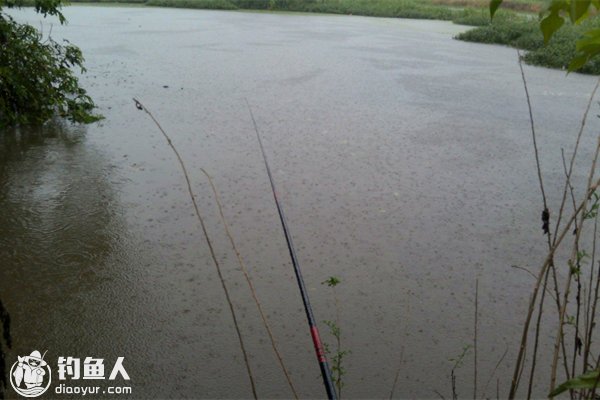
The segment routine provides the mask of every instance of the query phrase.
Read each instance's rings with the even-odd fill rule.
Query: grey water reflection
[[[78,127],[55,122],[39,129],[23,129],[7,132],[0,137],[0,298],[11,316],[12,349],[6,354],[7,369],[21,355],[27,355],[33,350],[48,351],[45,359],[55,366],[59,356],[104,358],[107,377],[118,356],[125,356],[125,367],[132,381],[95,381],[101,388],[111,385],[131,386],[134,398],[167,397],[177,398],[188,397],[199,389],[204,393],[218,394],[222,384],[210,376],[231,367],[232,357],[217,358],[216,354],[236,352],[237,348],[221,344],[222,323],[207,323],[207,313],[222,314],[212,308],[197,310],[195,304],[208,304],[207,298],[218,298],[219,289],[202,291],[204,300],[195,300],[196,271],[211,275],[211,265],[197,267],[196,256],[175,249],[173,254],[166,251],[168,240],[154,235],[174,236],[182,223],[169,227],[164,222],[150,230],[138,221],[151,225],[156,212],[144,210],[145,201],[131,200],[137,196],[147,199],[146,186],[136,187],[138,169],[120,168],[112,153],[92,139],[104,126]],[[70,386],[93,386],[82,380],[57,381],[55,370],[51,391],[61,383]],[[247,389],[245,380],[237,385],[236,396],[241,398]],[[209,368],[198,368],[206,365],[206,360],[211,360]],[[9,387],[8,398],[16,395]],[[195,272],[191,278],[188,268]]]
[[[43,351],[49,349],[47,358],[53,359],[60,355],[88,354],[100,351],[110,354],[110,336],[107,330],[118,330],[118,326],[99,322],[112,320],[121,311],[113,305],[109,308],[108,303],[116,303],[115,288],[107,290],[107,285],[127,271],[119,270],[118,256],[121,252],[124,226],[120,214],[117,194],[110,182],[112,174],[111,167],[104,161],[101,153],[86,144],[84,128],[54,122],[41,128],[20,128],[0,135],[0,258],[0,297],[12,318],[13,351],[6,356],[9,366],[19,353],[30,353],[32,344]]]

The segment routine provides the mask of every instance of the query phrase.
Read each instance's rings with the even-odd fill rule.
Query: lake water
[[[472,343],[475,282],[479,278],[479,395],[495,396],[498,378],[501,394],[506,396],[533,278],[512,265],[538,270],[546,245],[540,227],[541,203],[524,94],[514,49],[453,41],[463,27],[444,22],[278,13],[250,13],[149,8],[71,6],[64,10],[70,23],[62,28],[55,19],[43,22],[44,33],[67,38],[83,49],[88,70],[82,81],[107,119],[85,128],[54,124],[41,131],[2,135],[0,149],[0,297],[11,315],[14,344],[7,360],[39,348],[51,361],[62,355],[103,357],[110,366],[118,356],[124,356],[135,398],[248,398],[251,392],[229,311],[204,239],[197,222],[177,160],[152,121],[133,106],[132,97],[139,98],[163,125],[184,158],[238,314],[261,399],[291,397],[224,231],[209,184],[198,169],[205,168],[214,179],[223,200],[225,214],[257,290],[292,378],[302,397],[316,398],[324,395],[306,320],[245,98],[253,108],[290,225],[315,313],[326,343],[335,343],[322,321],[335,319],[335,294],[339,298],[342,345],[353,352],[346,359],[344,398],[388,398],[397,369],[401,369],[394,397],[418,398],[450,397],[450,369],[463,347]],[[569,152],[595,78],[526,66],[550,204],[555,206],[562,193],[561,147]],[[472,395],[472,350],[457,371],[459,396]],[[584,139],[582,157],[588,157],[594,134],[600,127],[595,104]],[[12,13],[39,26],[38,18],[30,9]],[[332,275],[342,279],[335,292],[320,283]],[[547,393],[545,383],[535,389],[538,396]],[[505,360],[494,368],[507,348]]]

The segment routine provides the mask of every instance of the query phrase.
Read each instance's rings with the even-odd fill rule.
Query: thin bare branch
[[[159,123],[152,114],[141,102],[134,98],[135,105],[138,109],[143,111],[148,114],[160,131],[166,140],[169,146],[177,157],[187,185],[188,192],[207,244],[214,264],[232,316],[233,321],[244,360],[254,399],[258,398],[254,379],[248,356],[240,329],[235,310],[226,284],[222,272],[220,265],[215,253],[214,247],[209,235],[203,218],[201,214],[193,192],[188,172],[183,159],[170,138]]]

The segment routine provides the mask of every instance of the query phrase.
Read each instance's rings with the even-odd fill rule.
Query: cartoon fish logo
[[[44,358],[46,351],[42,357],[39,351],[35,350],[28,356],[18,356],[18,361],[13,364],[10,371],[10,381],[13,388],[16,392],[25,397],[37,397],[44,393],[50,387],[51,381],[51,370]]]

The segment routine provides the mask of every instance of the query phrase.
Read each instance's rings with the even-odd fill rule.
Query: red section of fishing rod
[[[331,375],[331,373],[320,337],[316,321],[313,314],[309,298],[301,272],[295,249],[284,213],[277,196],[275,185],[255,119],[247,99],[245,99],[251,116],[269,179],[273,195],[284,233],[287,245],[300,291],[309,326],[314,347],[319,363],[324,385],[329,399],[336,400],[337,396]]]
[[[316,352],[319,363],[320,368],[324,383],[327,393],[329,399],[337,399],[337,395],[335,389],[332,379],[328,363],[326,358],[325,351],[320,338],[318,327],[315,325],[311,327],[311,334],[313,342],[314,347]]]

